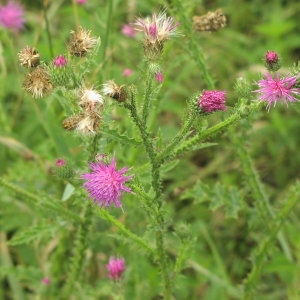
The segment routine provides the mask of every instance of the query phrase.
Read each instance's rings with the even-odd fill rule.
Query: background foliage
[[[299,106],[291,105],[260,112],[212,140],[213,146],[198,150],[181,157],[165,169],[164,176],[168,230],[167,248],[171,256],[177,256],[178,240],[191,244],[191,250],[185,254],[184,269],[174,280],[176,299],[238,299],[238,290],[250,270],[255,247],[267,235],[262,228],[269,226],[257,220],[257,211],[245,208],[254,205],[249,182],[241,161],[244,154],[239,151],[239,145],[244,145],[250,155],[275,212],[281,207],[290,187],[297,182],[300,158],[297,152],[300,141],[298,132]],[[263,58],[266,50],[280,52],[284,71],[298,59],[300,50],[299,29],[299,1],[194,1],[190,0],[180,1],[183,9],[179,9],[177,1],[113,1],[111,16],[109,1],[89,1],[75,10],[70,1],[49,1],[47,13],[55,55],[65,53],[69,33],[78,23],[103,39],[94,69],[87,77],[99,88],[104,81],[114,79],[120,83],[139,83],[143,66],[141,45],[136,39],[123,36],[120,30],[123,24],[134,21],[136,16],[146,16],[165,7],[179,22],[221,7],[228,18],[228,26],[216,33],[193,33],[172,40],[167,44],[162,65],[165,81],[160,92],[162,113],[157,121],[164,141],[170,140],[180,126],[186,101],[191,94],[204,88],[199,66],[188,50],[187,43],[191,38],[202,49],[217,88],[228,90],[229,113],[237,101],[233,89],[236,79],[242,75],[252,81],[265,72]],[[17,63],[17,54],[26,44],[37,47],[44,61],[53,59],[46,31],[42,1],[21,1],[26,11],[26,28],[16,35],[1,28],[0,74],[0,173],[6,180],[31,193],[44,195],[32,201],[25,195],[13,193],[5,187],[1,187],[1,278],[0,299],[56,299],[57,291],[51,291],[52,285],[41,285],[41,280],[50,274],[58,276],[50,279],[59,285],[65,275],[56,273],[61,266],[51,264],[54,255],[59,256],[63,267],[72,250],[68,246],[74,235],[74,225],[62,217],[57,218],[54,210],[43,204],[63,198],[68,183],[56,178],[51,171],[57,157],[69,158],[76,169],[86,170],[88,157],[76,136],[65,131],[60,124],[65,116],[57,94],[36,102],[20,88],[24,73]],[[156,268],[145,256],[143,252],[129,244],[117,234],[117,229],[99,218],[94,221],[82,277],[76,288],[77,299],[110,299],[121,290],[125,299],[159,299],[160,281]],[[274,245],[264,266],[255,299],[299,299],[299,257],[300,238],[299,207],[297,205],[284,224],[283,230],[286,240],[286,248],[281,251],[281,245]],[[104,124],[103,139],[99,152],[116,154],[119,166],[135,166],[134,171],[146,183],[150,178],[143,166],[145,154],[135,142],[122,136],[135,131],[125,112],[109,103],[107,114],[113,112],[112,123]],[[138,235],[151,241],[151,232],[147,227],[145,211],[134,194],[124,198],[124,212],[111,208],[111,213]],[[105,266],[111,254],[125,256],[127,268],[123,282],[116,287],[107,277]],[[78,215],[80,206],[75,197],[83,192],[77,190],[73,196],[62,203],[64,207]],[[216,112],[198,126],[211,126],[224,116]],[[126,67],[135,71],[131,77],[124,78],[122,72]],[[106,128],[113,128],[118,133],[113,133]]]

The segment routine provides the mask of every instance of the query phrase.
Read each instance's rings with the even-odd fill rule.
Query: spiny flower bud
[[[18,54],[19,60],[20,65],[24,67],[30,68],[38,66],[40,63],[40,56],[37,50],[31,47],[27,46],[25,48],[21,50]]]
[[[266,68],[270,71],[276,71],[280,69],[280,61],[279,57],[277,53],[273,51],[267,51],[266,55],[265,56],[265,64]]]
[[[126,101],[127,97],[127,93],[125,87],[125,85],[120,85],[122,86],[117,85],[113,80],[111,80],[106,83],[103,84],[103,86],[102,90],[103,94],[112,98],[118,101],[118,102],[122,102]]]
[[[53,60],[53,64],[49,66],[48,71],[49,69],[49,74],[51,78],[52,83],[57,86],[66,86],[69,82],[71,77],[71,73],[67,65],[67,61],[65,57],[63,55],[59,55]]]
[[[66,65],[67,64],[67,60],[66,60],[65,56],[61,55],[59,55],[54,59],[53,64],[58,67],[62,67]]]
[[[225,110],[227,109],[225,105],[226,95],[226,91],[222,91],[214,90],[208,91],[204,90],[202,94],[200,96],[198,100],[198,104],[200,111],[201,112],[210,113],[221,110]]]
[[[193,19],[193,29],[196,31],[210,31],[208,32],[217,31],[226,26],[226,17],[223,13],[221,9],[217,9],[216,11],[212,12],[208,12],[207,14],[200,16],[195,16],[191,19]]]
[[[68,47],[70,54],[76,56],[81,57],[85,56],[92,51],[97,44],[99,40],[99,39],[90,36],[91,31],[87,30],[86,30],[81,27],[80,27],[75,31],[71,31],[71,39],[68,45]]]
[[[68,179],[73,177],[75,172],[68,162],[63,159],[59,158],[60,159],[57,159],[55,164],[54,171],[55,175],[62,179]]]
[[[29,93],[35,98],[40,98],[44,97],[49,94],[52,90],[53,86],[50,80],[49,75],[45,69],[44,67],[38,66],[37,68],[33,70],[25,76],[25,78],[23,82],[23,86],[25,90]]]

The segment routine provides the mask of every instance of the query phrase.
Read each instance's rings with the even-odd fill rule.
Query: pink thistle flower
[[[49,285],[51,281],[50,280],[48,277],[46,277],[42,279],[42,283],[46,285]]]
[[[204,90],[202,94],[199,98],[198,101],[198,105],[200,109],[207,113],[216,112],[214,111],[222,110],[226,110],[225,102],[226,98],[226,91],[222,91],[214,90],[208,91]]]
[[[281,79],[278,73],[274,78],[268,73],[265,75],[266,79],[262,79],[257,82],[259,89],[254,91],[260,94],[259,99],[261,101],[267,101],[267,109],[269,110],[272,104],[276,105],[277,101],[280,101],[288,105],[288,102],[293,102],[297,101],[295,96],[300,94],[300,89],[296,87],[293,88],[297,81],[297,76],[287,76]]]
[[[53,63],[55,66],[60,67],[65,66],[67,64],[67,60],[66,60],[65,56],[61,55],[59,55],[54,59]]]
[[[155,79],[156,77],[157,82],[162,83],[164,79],[163,74],[160,72],[155,74]]]
[[[153,43],[163,42],[169,39],[170,37],[179,35],[176,29],[179,25],[179,23],[175,21],[173,17],[167,17],[164,11],[163,11],[158,14],[153,13],[152,18],[148,18],[142,19],[143,18],[138,18],[135,24],[135,30],[144,32],[145,37],[148,42]]]
[[[265,56],[266,62],[269,63],[275,63],[277,62],[279,58],[277,53],[273,51],[267,51],[266,55]]]
[[[129,169],[125,167],[118,171],[116,168],[116,161],[113,157],[109,165],[102,162],[94,163],[90,163],[90,169],[93,171],[82,175],[82,179],[87,181],[82,185],[87,191],[89,193],[89,197],[95,201],[98,205],[108,207],[114,204],[115,207],[122,207],[122,204],[120,200],[123,191],[129,193],[133,192],[123,184],[134,176],[123,176]]]
[[[133,71],[130,69],[126,68],[125,70],[124,68],[123,75],[124,77],[128,77],[132,75]]]
[[[130,37],[135,37],[136,33],[134,28],[130,25],[128,24],[124,24],[122,27],[121,31],[123,35]]]
[[[17,3],[12,1],[9,1],[6,5],[2,6],[0,6],[0,25],[8,29],[12,29],[13,31],[17,32],[22,28],[24,27],[24,21],[25,23],[24,15],[24,11],[20,4]]]
[[[265,64],[266,68],[270,71],[276,71],[280,69],[280,61],[279,57],[277,53],[273,51],[267,51],[266,55],[265,56]]]
[[[64,159],[58,158],[55,163],[55,164],[57,167],[61,167],[66,164],[66,161]]]
[[[125,270],[125,260],[122,258],[118,258],[112,257],[109,259],[109,263],[106,266],[107,269],[109,273],[108,276],[114,280],[119,280],[122,274]]]
[[[88,1],[86,0],[77,0],[77,4],[81,4],[79,5],[84,4]]]

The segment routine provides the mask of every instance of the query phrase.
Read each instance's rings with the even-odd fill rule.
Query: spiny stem
[[[253,261],[257,262],[253,266],[251,271],[248,276],[244,284],[245,289],[245,293],[242,299],[245,300],[249,300],[253,299],[252,294],[253,288],[258,280],[262,270],[262,268],[265,262],[265,258],[269,249],[270,249],[275,240],[278,233],[282,227],[284,222],[288,219],[288,216],[294,208],[299,201],[300,189],[300,185],[299,183],[291,189],[292,190],[287,198],[283,207],[280,211],[278,215],[276,216],[271,224],[272,229],[270,235],[259,245],[258,250]]]
[[[147,251],[152,257],[153,258],[155,258],[155,252],[150,245],[149,245],[141,238],[133,233],[129,230],[121,223],[115,218],[104,208],[99,208],[99,213],[101,217],[108,221],[119,229],[122,234],[128,238],[133,241]]]
[[[146,126],[149,113],[150,99],[151,101],[152,88],[153,76],[152,71],[151,73],[149,69],[147,72],[146,78],[145,89],[145,93],[143,101],[143,105],[142,120],[143,124]]]
[[[247,107],[243,107],[235,112],[225,120],[211,127],[199,134],[190,138],[189,140],[183,142],[168,155],[163,152],[158,156],[157,160],[159,163],[163,163],[172,158],[184,152],[192,149],[198,143],[222,132],[227,128],[243,118],[245,118],[253,112],[258,110],[262,103],[253,103]]]
[[[47,14],[47,7],[49,3],[49,1],[45,0],[43,3],[43,8],[45,20],[46,30],[47,36],[49,47],[51,57],[54,57],[54,53],[52,41],[52,37],[51,36],[49,22]]]

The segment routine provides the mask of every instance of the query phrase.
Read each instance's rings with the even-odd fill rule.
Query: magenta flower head
[[[179,35],[176,29],[178,27],[179,23],[175,21],[173,17],[167,17],[165,12],[162,11],[158,14],[153,13],[151,18],[141,19],[143,18],[138,18],[135,24],[135,30],[144,32],[145,37],[148,42],[152,43],[163,42],[173,36]]]
[[[81,178],[87,181],[82,185],[87,191],[91,199],[97,204],[101,207],[110,207],[112,204],[116,207],[122,207],[122,204],[120,200],[123,192],[132,193],[131,189],[125,186],[124,183],[132,178],[134,176],[123,176],[129,169],[125,167],[119,170],[116,169],[116,161],[113,157],[110,164],[103,163],[105,162],[90,163],[90,169],[93,170],[89,173],[83,174]]]
[[[66,60],[65,56],[61,55],[59,55],[54,59],[53,64],[58,67],[62,67],[66,65],[67,64],[67,60]]]
[[[127,68],[125,70],[124,68],[123,75],[124,77],[128,77],[132,75],[133,71],[131,69]]]
[[[277,53],[273,51],[267,51],[266,55],[265,56],[265,64],[266,68],[270,71],[276,71],[280,69],[280,61],[279,57]]]
[[[80,4],[81,5],[86,3],[88,1],[86,0],[77,0],[77,4]]]
[[[158,83],[162,83],[164,79],[163,74],[160,72],[155,74],[155,79],[156,79]]]
[[[275,106],[278,101],[280,101],[288,105],[288,102],[294,102],[298,100],[294,97],[300,94],[300,88],[294,87],[297,81],[297,76],[287,76],[280,79],[280,75],[276,74],[274,79],[269,73],[265,75],[265,79],[262,79],[257,82],[259,89],[254,91],[260,94],[259,99],[261,101],[267,101],[267,109],[269,110],[272,103]]]
[[[144,44],[144,52],[147,59],[154,60],[158,60],[163,52],[164,42],[173,36],[178,36],[177,28],[179,23],[175,22],[174,17],[167,17],[165,12],[162,11],[158,14],[153,13],[152,18],[145,18],[147,19],[138,18],[135,24],[135,30],[143,32],[145,37]]]
[[[49,278],[47,277],[46,277],[42,279],[42,283],[45,285],[49,285],[51,282]]]
[[[0,6],[0,26],[2,26],[8,29],[11,29],[15,32],[17,32],[24,27],[24,22],[25,22],[23,9],[19,3],[13,1],[9,1],[6,5],[2,6]]]
[[[198,106],[200,110],[205,112],[206,113],[210,113],[221,110],[226,110],[225,102],[226,100],[226,91],[221,91],[215,90],[207,91],[205,89],[198,99]]]
[[[122,274],[125,270],[125,260],[122,258],[118,258],[112,257],[109,259],[109,263],[106,266],[107,269],[109,273],[108,275],[111,279],[116,280],[120,279],[120,278]]]
[[[135,37],[136,33],[134,28],[130,25],[128,24],[124,24],[122,27],[121,31],[123,35],[130,37]]]

